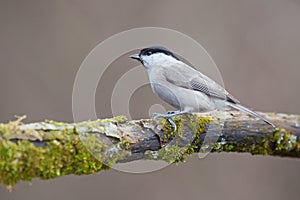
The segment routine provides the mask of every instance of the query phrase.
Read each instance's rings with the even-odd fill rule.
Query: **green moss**
[[[254,155],[256,154],[265,155],[270,154],[271,150],[272,151],[270,147],[269,141],[264,138],[263,139],[258,142],[257,142],[252,145],[251,144],[251,148],[249,152]]]
[[[202,117],[197,115],[193,115],[195,120],[194,120],[192,124],[195,134],[198,135],[202,133],[206,130],[206,127],[208,123],[213,123],[213,119],[209,117]]]
[[[0,136],[4,138],[8,139],[17,135],[19,135],[23,134],[21,130],[20,129],[19,125],[20,125],[22,120],[26,118],[26,116],[21,116],[23,117],[19,117],[14,121],[12,121],[6,124],[0,124]]]
[[[189,145],[186,150],[186,154],[189,155],[193,155],[191,154],[195,153],[195,149],[199,148],[195,145]]]
[[[173,163],[184,162],[185,161],[184,157],[186,153],[187,148],[185,147],[179,147],[175,145],[170,146],[166,147],[165,147],[159,150],[158,152],[158,156],[159,160],[163,160],[169,162],[169,163]]]
[[[113,118],[114,120],[114,122],[119,123],[123,123],[127,121],[127,120],[126,116],[117,116]]]
[[[121,143],[122,145],[122,149],[129,150],[131,145],[129,140],[128,139],[124,139],[124,141],[123,139]]]
[[[163,160],[169,163],[172,163],[185,162],[185,157],[188,156],[192,155],[196,150],[198,147],[194,145],[188,145],[180,147],[181,146],[175,145],[169,145],[160,149],[160,150],[156,152],[148,151],[145,154],[147,159]]]
[[[300,142],[296,135],[289,133],[284,129],[278,127],[273,133],[269,134],[261,134],[260,137],[256,136],[255,137],[250,135],[246,136],[245,137],[243,142],[239,141],[223,142],[225,143],[218,142],[214,147],[213,151],[222,152],[248,152],[252,154],[269,155],[294,155],[300,153]]]
[[[36,147],[32,142],[25,140],[16,143],[5,140],[0,140],[0,182],[8,186],[14,186],[19,180],[31,181],[34,177],[39,177],[42,179],[47,179],[65,175],[68,174],[75,174],[79,175],[97,172],[103,169],[108,169],[108,167],[104,165],[91,154],[87,151],[85,147],[78,137],[73,137],[68,140],[53,140],[49,142],[48,141],[44,147]]]
[[[123,123],[127,121],[127,120],[126,116],[124,116],[120,115],[122,116],[117,116],[113,118],[102,119],[98,119],[97,122],[102,122],[117,123]]]
[[[213,151],[222,152],[247,152],[253,154],[259,154],[263,155],[268,154],[272,151],[268,140],[266,138],[262,138],[258,140],[255,140],[254,137],[249,136],[245,136],[245,141],[243,142],[231,141],[233,142],[217,142],[213,150]]]
[[[172,118],[173,122],[175,123],[177,127],[177,131],[175,132],[173,131],[174,129],[170,123],[164,118],[159,118],[158,122],[163,127],[163,131],[168,134],[165,134],[162,139],[161,137],[162,142],[167,142],[175,136],[179,136],[183,135],[182,130],[183,130],[183,126],[187,126],[191,129],[194,134],[193,136],[197,139],[200,135],[202,133],[206,130],[206,126],[207,124],[212,122],[213,120],[212,118],[208,117],[202,117],[198,115],[194,114],[196,115],[184,115],[186,116],[179,115]]]
[[[112,166],[113,165],[119,160],[121,160],[125,158],[127,151],[124,150],[121,142],[114,143],[108,142],[110,143],[105,144],[101,139],[94,135],[95,136],[92,135],[84,140],[84,144],[88,150],[92,153],[95,158],[99,160],[103,163],[108,166]]]
[[[21,120],[4,124],[0,124],[0,135],[3,139],[0,142],[0,183],[4,184],[11,187],[21,180],[30,181],[34,178],[48,179],[70,174],[76,174],[78,175],[89,174],[107,169],[117,161],[124,158],[129,151],[131,145],[129,140],[125,138],[116,138],[112,145],[104,144],[98,134],[93,134],[94,130],[106,132],[105,127],[105,123],[124,123],[127,119],[122,116],[112,119],[108,119],[92,121],[88,121],[75,124],[62,123],[50,120],[46,120],[46,125],[53,125],[59,129],[55,130],[22,130],[20,128]],[[182,147],[175,145],[162,149],[157,152],[159,158],[171,162],[175,162],[184,161],[184,156],[192,154],[197,147],[190,144]],[[182,122],[191,121],[188,123],[194,131],[195,137],[201,133],[205,128],[207,122],[211,121],[211,119],[196,116],[190,119],[185,119],[175,118],[175,121],[179,128],[177,132],[173,133],[172,137],[178,136],[182,134]],[[38,143],[39,138],[43,141],[42,146],[38,147],[33,144],[33,142],[25,139],[15,142],[8,140],[11,138],[18,138],[24,136],[34,136],[34,140]],[[166,130],[172,128],[167,124]],[[60,127],[67,127],[61,129]]]
[[[65,126],[70,125],[70,124],[62,122],[58,122],[53,120],[46,119],[45,122],[46,123],[54,125],[58,127],[62,127]]]
[[[230,151],[234,149],[234,146],[231,144],[225,146],[226,151]]]
[[[214,149],[217,151],[221,149],[222,145],[220,142],[216,142],[214,146]]]
[[[275,143],[275,150],[278,151],[289,151],[293,149],[298,147],[297,136],[287,133],[288,132],[284,129],[276,129],[276,130],[273,135],[271,139],[271,141]]]
[[[30,138],[31,130],[20,130],[19,125],[13,122],[6,124],[0,124],[0,136],[5,139],[0,139],[0,183],[7,185],[10,188],[20,180],[31,181],[34,177],[39,177],[42,179],[48,179],[69,174],[74,174],[78,175],[89,174],[109,168],[87,150],[87,146],[94,148],[95,152],[103,153],[106,149],[105,145],[96,141],[94,134],[88,134],[85,138],[85,142],[82,142],[75,127],[67,129],[50,131],[35,131],[35,133],[43,133],[43,144],[39,147],[35,146],[33,142],[25,139],[15,142],[13,142],[7,139],[16,134],[25,135]],[[70,124],[60,123],[49,121],[48,122],[57,126],[70,126]],[[113,157],[106,164],[113,164],[117,159]],[[91,123],[92,128],[97,125],[92,123]],[[102,151],[96,151],[100,149]]]
[[[206,129],[207,124],[212,122],[212,118],[208,117],[203,117],[196,115],[188,115],[184,116],[177,116],[172,118],[177,127],[177,131],[174,133],[173,128],[164,118],[159,119],[159,122],[163,128],[163,130],[166,134],[161,137],[161,140],[164,145],[158,152],[147,152],[148,158],[162,160],[164,160],[169,163],[176,163],[185,161],[185,156],[191,155],[199,150],[199,148],[197,145],[200,139],[200,136]],[[178,145],[182,142],[179,141],[185,141],[186,138],[184,132],[186,127],[192,131],[192,141],[186,141],[186,145]]]

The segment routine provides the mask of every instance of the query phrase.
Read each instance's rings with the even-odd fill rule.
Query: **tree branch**
[[[145,159],[164,160],[171,163],[183,161],[185,156],[198,152],[245,152],[253,154],[292,157],[300,157],[300,137],[299,116],[295,115],[268,113],[261,113],[278,127],[276,129],[265,123],[252,118],[240,112],[229,111],[227,112],[217,112],[180,116],[173,118],[178,130],[174,133],[170,124],[164,119],[153,120],[146,119],[127,121],[125,117],[118,117],[110,119],[102,119],[77,123],[65,123],[49,121],[27,124],[21,122],[23,118],[4,124],[0,124],[0,182],[10,187],[20,180],[25,180],[29,181],[36,177],[47,179],[69,174],[89,174],[109,168],[112,164],[136,160]]]

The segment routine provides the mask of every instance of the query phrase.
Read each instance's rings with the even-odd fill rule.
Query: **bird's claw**
[[[173,112],[172,114],[168,112],[167,114],[155,113],[152,114],[154,119],[160,118],[164,118],[167,119],[167,120],[171,125],[173,128],[174,133],[176,130],[177,132],[177,127],[176,123],[172,120],[172,117],[175,116]]]
[[[178,110],[176,111],[168,111],[167,114],[170,115],[176,115],[177,113],[177,115],[181,113],[182,112]]]
[[[173,132],[176,132],[177,131],[177,127],[176,123],[171,119],[173,118],[167,118],[168,122],[170,123],[173,128]]]
[[[170,123],[173,128],[173,131],[176,132],[177,130],[177,126],[175,122],[173,121],[172,117],[183,114],[191,114],[191,113],[183,111],[168,111],[167,114],[155,113],[153,113],[153,117],[154,119],[161,118],[166,118],[169,123]]]

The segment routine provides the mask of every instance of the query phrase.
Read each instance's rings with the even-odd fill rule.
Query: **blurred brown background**
[[[220,0],[182,1],[176,0],[154,1],[140,1],[136,0],[118,1],[73,0],[63,1],[30,0],[24,1],[0,0],[0,88],[1,96],[0,107],[1,111],[0,122],[6,122],[13,119],[14,115],[27,114],[27,122],[42,120],[46,118],[61,121],[72,121],[72,87],[77,70],[85,57],[97,44],[113,34],[136,27],[156,26],[174,29],[189,35],[203,45],[210,54],[220,69],[227,89],[245,104],[257,110],[291,113],[300,113],[299,88],[300,58],[300,0],[294,0],[250,0]],[[236,154],[212,154],[200,161],[196,155],[188,159],[186,163],[170,166],[157,172],[139,175],[126,174],[112,170],[89,176],[76,177],[68,176],[47,181],[35,180],[32,185],[21,183],[16,186],[14,193],[8,193],[4,187],[0,186],[0,199],[50,199],[78,200],[83,199],[217,199],[299,199],[300,161],[295,159],[267,157]],[[99,117],[110,117],[108,97],[114,83],[105,83],[100,81],[97,96],[97,109]],[[150,102],[139,101],[145,93],[151,103],[158,101],[148,87],[143,87],[135,95],[136,106],[131,106],[132,115],[137,118],[148,116],[142,106]],[[116,61],[107,73],[107,81],[118,75],[122,62]],[[125,67],[137,65],[128,59],[123,58]]]

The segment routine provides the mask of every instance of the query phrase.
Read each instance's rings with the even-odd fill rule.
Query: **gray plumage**
[[[260,119],[273,126],[273,124],[257,113],[241,105],[239,101],[226,91],[224,88],[214,81],[200,72],[179,60],[174,54],[164,47],[155,47],[146,48],[141,50],[140,54],[133,55],[130,57],[139,60],[143,64],[147,71],[150,82],[153,92],[159,96],[163,100],[183,112],[206,112],[218,109],[219,110],[227,110],[233,108],[240,110]]]

